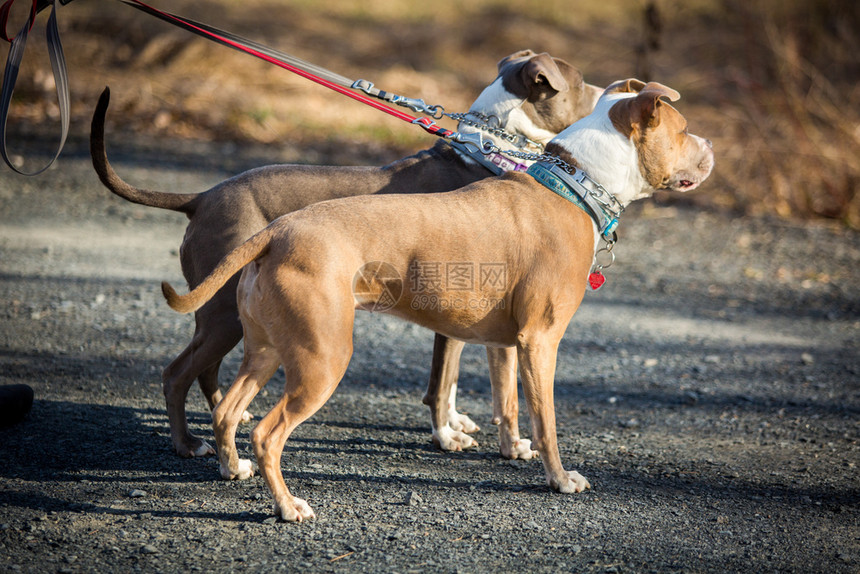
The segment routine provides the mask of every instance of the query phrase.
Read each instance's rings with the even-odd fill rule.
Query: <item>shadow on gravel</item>
[[[748,345],[740,349],[718,344],[695,345],[695,359],[687,358],[692,346],[682,343],[660,343],[626,342],[609,346],[564,339],[559,352],[578,375],[556,378],[555,391],[557,399],[589,404],[595,409],[613,410],[615,402],[626,411],[689,408],[718,416],[728,410],[786,417],[797,415],[825,417],[860,417],[860,404],[845,399],[857,386],[857,373],[860,363],[843,349],[814,349],[814,363],[805,366],[801,359],[801,349],[779,345]],[[615,347],[623,347],[627,354],[627,363],[616,369],[610,367],[620,361]],[[599,383],[588,377],[595,365],[610,365],[596,372]],[[643,364],[647,357],[657,362],[652,368]],[[842,371],[842,378],[834,379],[833,373]]]
[[[162,365],[167,364],[164,358],[119,357],[100,355],[89,353],[84,356],[46,351],[23,352],[0,349],[0,363],[4,376],[25,383],[31,381],[44,382],[61,386],[79,387],[81,392],[93,392],[92,386],[99,381],[114,380],[127,380],[131,384],[136,380],[153,378],[152,372],[161,372]],[[125,337],[125,329],[117,327],[100,330],[106,337],[116,341],[122,341]],[[63,389],[64,393],[74,389]],[[87,391],[83,391],[85,384]]]
[[[0,430],[0,458],[6,462],[0,469],[1,478],[69,482],[89,481],[130,482],[140,481],[139,472],[147,473],[149,479],[176,482],[194,482],[212,477],[210,468],[202,468],[200,460],[182,460],[171,453],[164,412],[159,408],[137,408],[64,401],[42,400],[36,399],[27,419],[12,428]]]
[[[166,518],[205,519],[219,522],[226,521],[238,523],[261,522],[272,515],[267,513],[246,511],[236,512],[228,512],[193,510],[180,509],[172,510],[163,510],[144,508],[120,508],[90,503],[76,503],[63,499],[46,495],[29,493],[24,494],[8,490],[0,493],[0,505],[12,507],[29,509],[40,513],[69,511],[120,518],[126,517],[140,519],[143,513],[149,518]]]

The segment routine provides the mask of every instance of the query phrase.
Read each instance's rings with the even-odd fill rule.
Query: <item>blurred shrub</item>
[[[827,0],[787,0],[782,2],[758,0],[723,0],[719,26],[724,34],[723,55],[735,65],[722,67],[726,82],[734,88],[732,96],[735,118],[732,141],[728,149],[720,150],[720,160],[730,168],[721,170],[722,178],[733,194],[737,207],[748,214],[775,213],[781,216],[834,218],[855,227],[860,227],[860,144],[860,6],[860,2]]]

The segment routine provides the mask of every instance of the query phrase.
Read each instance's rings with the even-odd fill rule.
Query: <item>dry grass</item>
[[[860,3],[849,0],[655,0],[660,18],[659,30],[644,23],[647,0],[605,0],[589,3],[484,0],[407,3],[390,0],[298,0],[290,1],[174,0],[161,6],[235,32],[319,64],[351,78],[368,78],[383,88],[462,111],[494,75],[497,59],[523,47],[549,52],[580,67],[590,82],[603,85],[620,78],[644,75],[677,88],[684,96],[678,107],[687,115],[694,131],[713,139],[717,153],[716,173],[702,191],[683,199],[704,207],[796,218],[829,218],[859,228],[860,130]],[[106,83],[114,93],[109,119],[113,133],[125,130],[172,138],[196,138],[294,144],[306,148],[347,150],[346,154],[328,156],[329,162],[351,157],[366,161],[386,161],[431,144],[432,137],[409,125],[357,104],[282,70],[195,37],[127,7],[104,0],[77,0],[59,10],[72,83],[73,133],[85,135],[95,99]],[[55,121],[56,109],[48,66],[34,39],[15,97],[13,134]],[[680,199],[661,196],[658,201],[672,202]]]
[[[722,142],[721,159],[728,169],[721,169],[722,191],[732,196],[731,205],[747,213],[775,213],[781,216],[832,218],[855,227],[860,226],[860,197],[856,191],[860,179],[860,78],[860,4],[818,0],[777,3],[743,0],[725,0],[726,12],[722,19],[728,32],[724,48],[727,65],[718,70],[728,97],[722,106],[730,137]]]

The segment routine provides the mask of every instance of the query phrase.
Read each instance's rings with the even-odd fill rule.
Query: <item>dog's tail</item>
[[[110,98],[110,91],[107,86],[100,97],[94,113],[91,126],[90,149],[93,165],[102,183],[113,193],[131,202],[147,206],[182,212],[190,216],[194,210],[194,200],[201,194],[180,194],[147,190],[136,188],[122,180],[116,173],[108,161],[105,148],[104,133],[105,118]]]
[[[213,297],[218,290],[234,275],[246,265],[267,253],[273,232],[271,226],[259,232],[255,235],[226,255],[206,278],[196,287],[185,295],[179,295],[171,285],[166,281],[161,284],[163,294],[169,306],[176,311],[182,313],[189,313],[197,310]]]

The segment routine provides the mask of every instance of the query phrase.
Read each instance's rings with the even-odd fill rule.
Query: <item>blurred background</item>
[[[589,82],[600,86],[627,77],[659,81],[682,92],[676,105],[688,118],[691,131],[713,141],[717,157],[715,173],[698,192],[685,196],[659,195],[655,200],[663,205],[684,204],[740,215],[770,216],[860,228],[860,3],[855,0],[606,0],[594,1],[448,0],[425,2],[331,0],[152,0],[156,7],[217,26],[322,66],[352,79],[365,78],[383,89],[443,106],[450,112],[463,111],[495,75],[498,59],[521,49],[543,50],[580,68]],[[274,66],[203,39],[119,3],[106,0],[77,0],[57,10],[69,70],[72,102],[71,141],[86,142],[93,107],[105,84],[112,88],[112,101],[108,116],[108,144],[138,138],[175,145],[184,141],[222,142],[225,156],[241,146],[266,146],[278,161],[342,164],[382,164],[433,145],[435,138],[408,124],[353,101]],[[12,105],[8,141],[12,154],[37,141],[47,152],[59,130],[55,88],[43,41],[46,13],[42,13],[30,40]],[[29,1],[14,4],[8,32],[12,36],[25,20]]]

